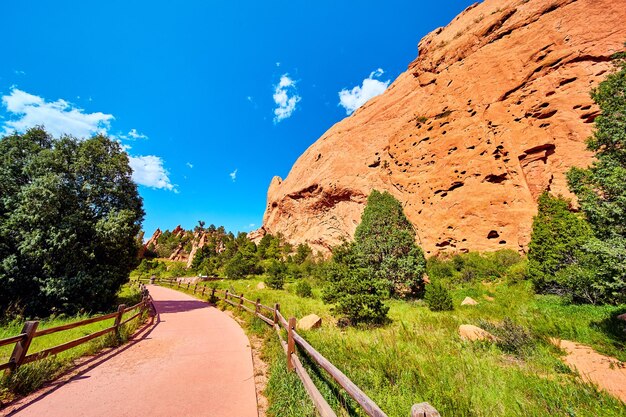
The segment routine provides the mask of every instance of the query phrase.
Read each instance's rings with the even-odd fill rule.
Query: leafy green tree
[[[83,309],[91,311],[107,309],[114,302],[116,293],[137,263],[137,238],[143,216],[142,201],[132,180],[128,157],[117,142],[101,135],[82,141],[69,137],[54,139],[41,128],[34,128],[23,134],[14,134],[0,139],[0,309],[6,309],[11,302],[24,307],[27,314],[47,314],[53,311],[74,312]]]
[[[298,245],[296,249],[296,253],[293,259],[298,264],[303,264],[308,258],[312,256],[312,249],[305,243],[303,243]]]
[[[426,261],[422,250],[415,242],[415,230],[406,217],[399,201],[387,192],[381,193],[374,189],[370,194],[359,225],[355,233],[355,249],[363,261],[365,266],[371,269],[377,279],[386,281],[391,294],[409,294],[418,295],[423,289],[423,275],[426,269]]]
[[[265,281],[269,288],[276,289],[283,289],[286,273],[287,275],[287,265],[281,261],[273,260],[267,272],[267,277]]]
[[[588,149],[595,152],[595,159],[592,165],[587,169],[573,168],[568,174],[568,182],[571,190],[577,195],[581,210],[585,215],[593,231],[594,236],[584,248],[587,272],[579,275],[590,277],[591,284],[600,296],[601,301],[617,303],[626,301],[626,61],[623,54],[618,54],[619,70],[609,76],[592,91],[592,97],[600,109],[600,114],[595,120],[595,130],[592,137],[588,140]]]
[[[313,297],[312,288],[308,281],[304,280],[301,280],[297,282],[295,289],[296,294],[301,297]]]
[[[566,283],[558,279],[557,272],[567,267],[579,264],[582,254],[582,249],[592,236],[592,232],[587,222],[578,215],[569,210],[569,202],[561,197],[554,197],[545,191],[538,200],[538,215],[534,218],[528,257],[529,264],[528,269],[529,276],[538,292],[550,292],[564,295],[572,292]]]

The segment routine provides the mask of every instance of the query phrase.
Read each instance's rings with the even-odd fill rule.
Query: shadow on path
[[[40,401],[66,384],[85,378],[85,374],[142,341],[147,339],[151,333],[161,321],[158,313],[155,321],[153,318],[145,325],[137,330],[127,343],[119,347],[106,349],[73,366],[54,380],[33,393],[12,403],[7,404],[5,409],[0,409],[0,415],[8,417],[13,415]]]
[[[198,300],[164,300],[162,301],[154,301],[154,305],[156,309],[159,314],[167,314],[183,312],[206,308],[210,305],[206,302]]]

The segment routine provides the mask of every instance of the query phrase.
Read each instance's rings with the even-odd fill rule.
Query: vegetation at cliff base
[[[626,61],[620,58],[618,71],[608,76],[591,94],[600,109],[600,115],[595,119],[596,128],[593,135],[588,141],[588,149],[595,153],[595,160],[589,168],[572,168],[567,175],[570,190],[577,196],[581,214],[570,213],[568,203],[560,197],[541,196],[539,203],[539,212],[534,220],[529,255],[529,271],[538,291],[557,293],[568,296],[573,302],[602,303],[626,303]]]
[[[55,312],[101,311],[110,308],[121,285],[128,280],[129,273],[137,265],[138,235],[143,217],[142,201],[132,180],[128,157],[117,142],[101,135],[83,141],[67,136],[56,139],[40,128],[33,128],[23,134],[16,133],[0,139],[0,312],[10,309],[15,313],[46,315]]]

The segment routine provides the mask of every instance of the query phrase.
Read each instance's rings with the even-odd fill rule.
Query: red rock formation
[[[150,239],[146,242],[144,246],[144,250],[149,248],[151,247],[156,248],[158,241],[159,237],[162,235],[162,231],[158,228],[157,228]]]
[[[585,139],[590,135],[597,110],[588,93],[612,70],[611,55],[622,49],[626,38],[626,7],[622,0],[487,0],[465,10],[446,27],[435,30],[419,42],[419,55],[385,92],[330,129],[300,157],[285,180],[275,177],[270,187],[262,232],[281,233],[292,243],[307,242],[322,251],[353,235],[370,189],[388,190],[402,202],[408,217],[416,227],[419,242],[429,254],[447,251],[511,249],[524,250],[528,245],[537,196],[544,190],[569,195],[564,174],[570,166],[587,166],[592,158],[585,148]]]

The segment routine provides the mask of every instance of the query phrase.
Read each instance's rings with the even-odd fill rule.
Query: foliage
[[[268,276],[265,281],[268,287],[272,289],[282,289],[284,285],[285,278],[287,271],[287,265],[281,261],[273,260],[267,272]]]
[[[312,288],[308,281],[304,280],[299,280],[301,281],[298,281],[295,287],[295,291],[298,296],[303,297],[312,297]]]
[[[494,297],[494,301],[486,301],[475,307],[444,312],[432,312],[421,303],[393,299],[386,302],[390,308],[388,315],[394,320],[385,326],[359,326],[343,328],[328,326],[306,334],[307,341],[351,379],[391,417],[405,417],[415,402],[428,401],[443,415],[464,416],[624,416],[626,408],[619,400],[587,383],[565,366],[557,349],[542,341],[543,337],[555,337],[584,343],[605,354],[626,360],[626,342],[623,323],[614,333],[607,333],[604,322],[619,323],[614,317],[624,311],[624,307],[564,304],[560,297],[535,294],[529,281],[511,285],[505,275],[502,280],[459,284],[450,289],[453,299],[460,300],[466,296],[479,297],[488,293]],[[284,353],[271,327],[266,326],[267,337],[262,354],[269,367],[268,397],[273,415],[296,416],[314,415],[314,411],[298,379],[286,370]],[[492,345],[460,343],[457,326],[462,323],[476,323],[479,317],[499,324],[507,317],[539,339],[518,357]],[[236,293],[244,292],[249,299],[260,298],[264,306],[280,303],[284,317],[300,317],[314,312],[328,322],[332,321],[331,306],[316,298],[302,298],[288,291],[255,290],[255,281],[225,281],[217,284],[224,288],[234,287]],[[340,395],[342,390],[304,354],[301,359],[322,394],[339,415],[360,415],[359,407],[350,399]],[[247,320],[253,320],[253,315],[231,308],[234,313]]]
[[[496,342],[497,346],[505,352],[513,354],[521,357],[527,355],[535,346],[539,339],[523,326],[514,323],[509,317],[505,317],[501,322],[493,322],[485,320],[479,320],[478,326],[493,334],[497,338]]]
[[[588,141],[588,149],[595,152],[596,159],[588,169],[572,168],[567,175],[569,187],[576,195],[584,218],[570,212],[566,200],[543,194],[539,202],[539,213],[533,222],[533,231],[529,254],[529,274],[538,291],[565,295],[574,302],[601,303],[616,303],[626,302],[626,186],[626,84],[626,65],[622,59],[620,69],[606,78],[592,93],[592,97],[602,112],[595,120],[596,128],[593,135]]]
[[[296,253],[293,259],[295,263],[300,264],[304,263],[304,262],[312,256],[312,249],[305,243],[303,243],[298,245],[296,249]]]
[[[538,202],[538,215],[534,218],[528,257],[529,261],[529,276],[539,292],[550,292],[563,294],[572,290],[568,283],[558,279],[557,272],[564,268],[578,263],[582,254],[582,248],[591,237],[591,230],[586,222],[576,214],[569,211],[569,202],[561,197],[554,197],[546,192],[541,195]]]
[[[516,252],[509,249],[493,252],[483,253],[473,252],[461,254],[457,254],[449,258],[437,257],[432,257],[427,260],[427,272],[430,278],[434,280],[442,280],[457,283],[465,283],[484,280],[491,281],[509,275],[512,270],[517,268],[519,272],[523,271],[523,266],[517,266],[525,262],[523,258]]]
[[[423,275],[425,271],[426,263],[422,250],[415,242],[415,231],[405,215],[400,202],[387,192],[380,193],[374,189],[370,194],[359,225],[355,232],[355,244],[354,248],[363,262],[363,266],[372,270],[375,279],[387,282],[390,294],[402,294],[409,293],[417,296],[423,287]]]
[[[436,281],[426,286],[424,299],[426,303],[431,311],[450,311],[454,309],[452,298],[447,288],[437,281]]]
[[[589,294],[576,294],[583,302],[608,302],[613,303],[626,302],[626,101],[626,61],[618,55],[620,68],[617,72],[608,76],[592,93],[592,97],[600,108],[601,113],[595,120],[595,130],[593,135],[588,141],[588,149],[595,152],[595,160],[588,169],[572,168],[568,174],[568,181],[570,188],[578,198],[581,210],[585,215],[595,236],[584,246],[579,266],[564,272],[566,277],[592,287]]]
[[[358,258],[354,256],[354,249],[352,244],[346,244],[334,253],[334,259],[326,269],[327,277],[327,285],[324,289],[323,298],[325,302],[335,304],[334,309],[335,313],[345,316],[352,324],[365,323],[381,324],[388,320],[386,316],[389,309],[383,302],[388,296],[388,286],[387,282],[377,279],[371,269],[357,266]]]
[[[14,134],[0,139],[0,260],[0,309],[5,310],[12,302],[24,306],[26,314],[47,314],[53,311],[75,312],[79,310],[98,311],[106,309],[114,302],[116,293],[137,263],[137,237],[143,216],[142,201],[132,180],[128,157],[117,142],[100,135],[82,141],[66,136],[55,140],[41,128],[34,128],[23,134]]]

